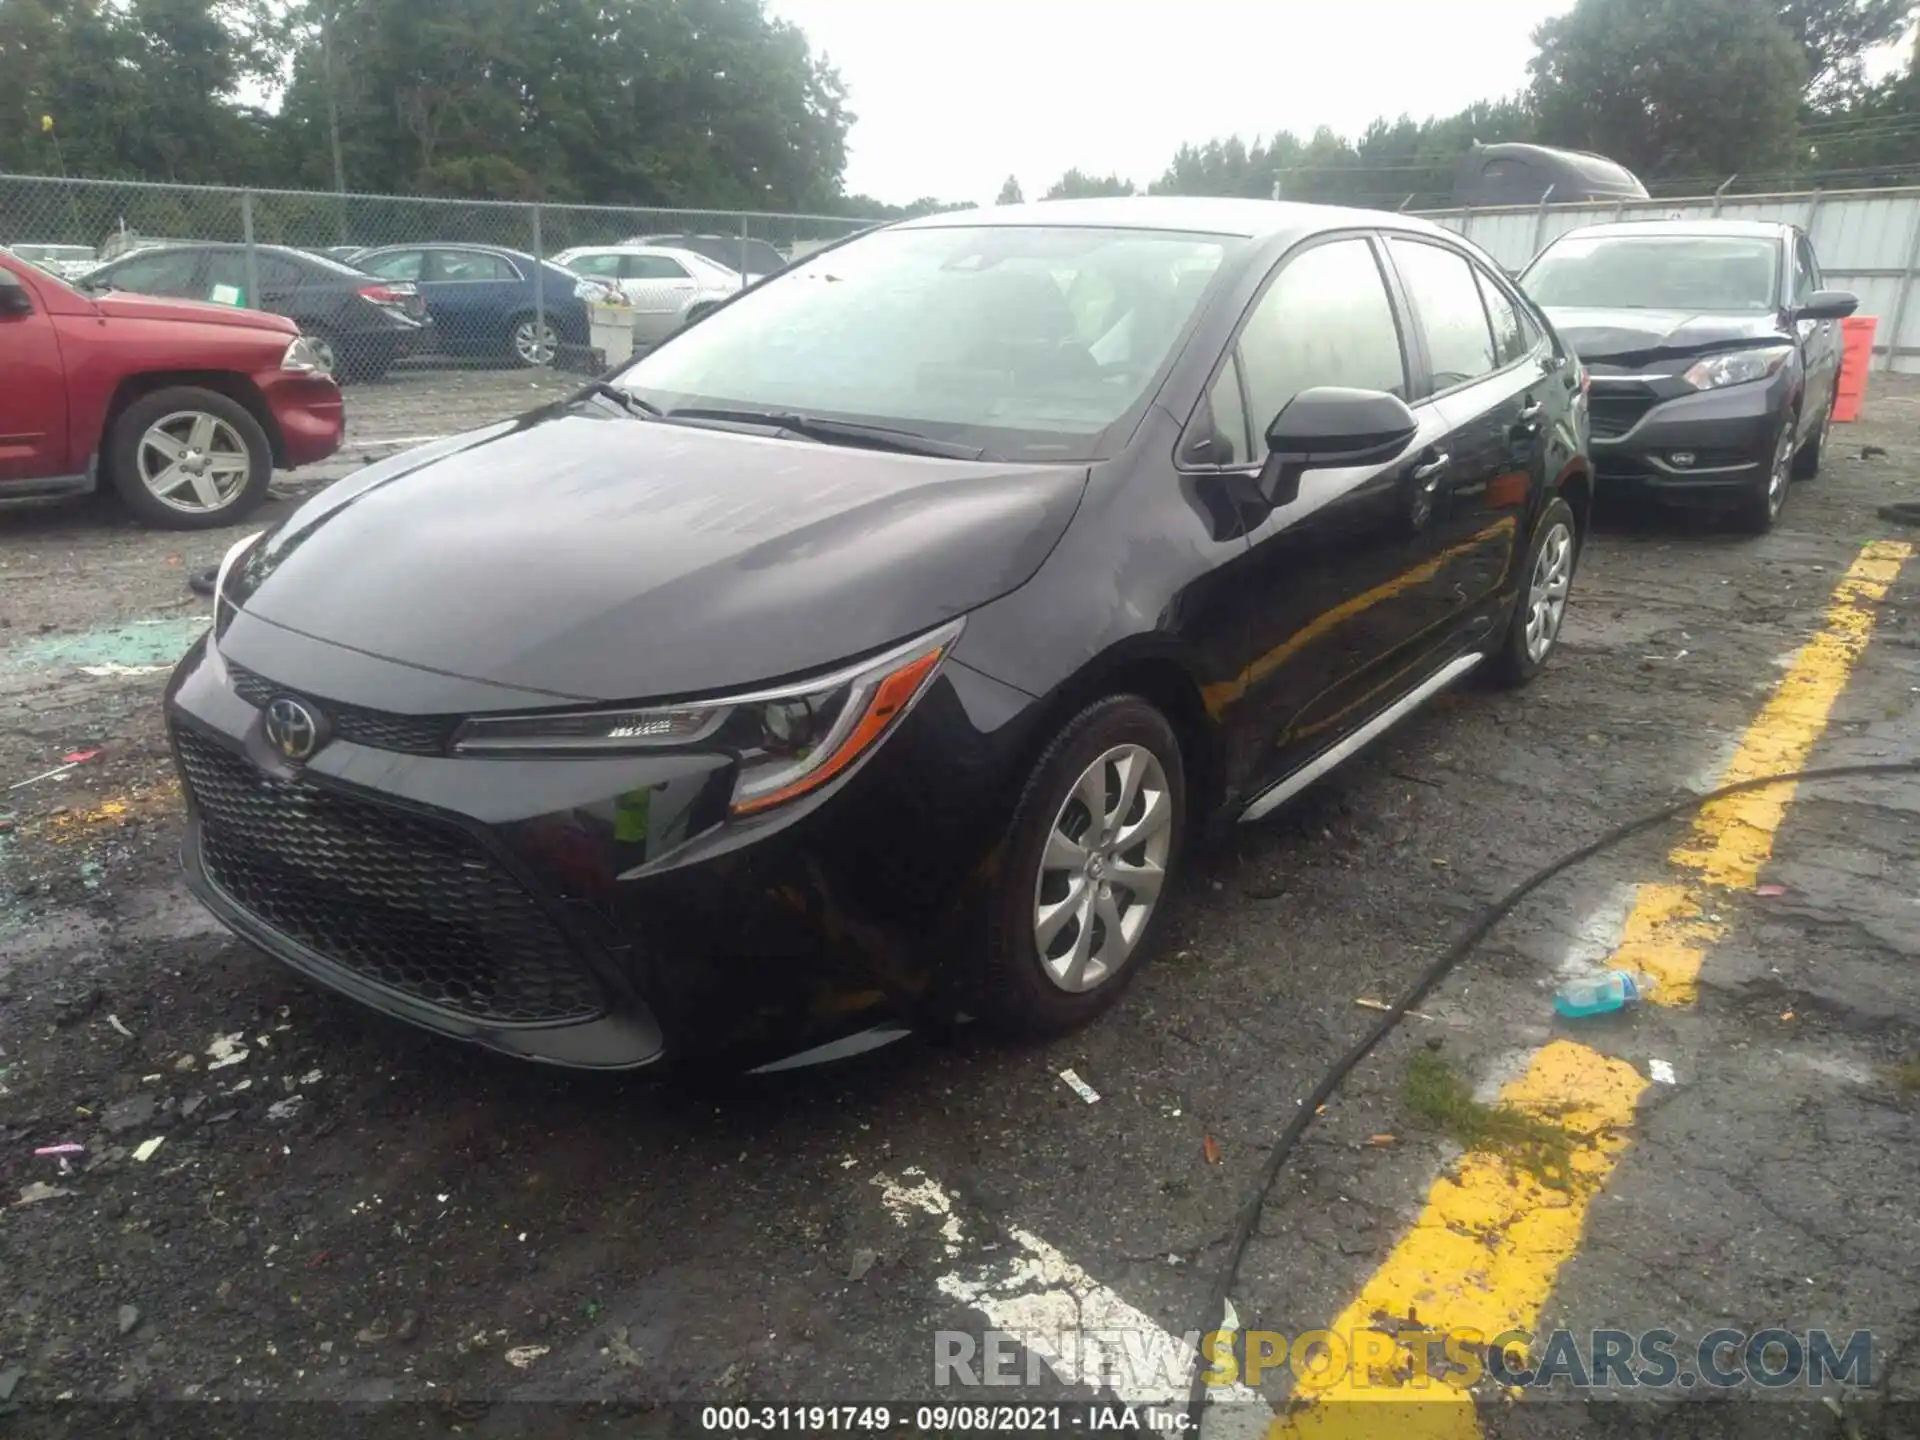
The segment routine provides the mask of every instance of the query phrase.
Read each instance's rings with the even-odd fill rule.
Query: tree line
[[[1285,130],[1266,139],[1232,137],[1181,146],[1163,174],[1137,187],[1132,179],[1070,169],[1041,199],[1146,193],[1288,198],[1379,206],[1437,207],[1449,204],[1458,157],[1475,142],[1526,141],[1602,153],[1635,171],[1655,194],[1700,194],[1733,180],[1732,189],[1851,188],[1920,182],[1920,76],[1911,62],[1877,81],[1867,75],[1868,53],[1903,37],[1919,9],[1911,0],[1581,0],[1569,11],[1538,26],[1526,90],[1427,121],[1378,119],[1352,140],[1323,127],[1306,139]],[[1023,198],[1011,176],[997,198],[1003,205]]]
[[[0,172],[615,205],[806,211],[885,218],[955,207],[932,197],[901,207],[844,192],[850,106],[846,86],[797,28],[768,15],[763,0],[0,0]],[[1047,197],[1150,193],[1265,196],[1417,207],[1447,204],[1459,155],[1475,141],[1527,140],[1601,152],[1634,169],[1656,193],[1697,193],[1737,175],[1740,189],[1920,182],[1920,78],[1911,64],[1878,81],[1866,75],[1866,55],[1902,35],[1920,8],[1913,0],[1584,0],[1538,27],[1527,89],[1435,119],[1380,119],[1352,139],[1328,130],[1182,144],[1162,174],[1146,180],[1068,170]],[[1011,178],[998,200],[1021,198]]]

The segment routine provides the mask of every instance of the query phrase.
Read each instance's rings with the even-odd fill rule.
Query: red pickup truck
[[[238,521],[265,499],[272,470],[313,463],[335,452],[343,438],[344,410],[339,389],[293,321],[272,314],[211,304],[112,292],[90,297],[0,249],[0,498],[94,491],[104,481],[136,516],[159,527],[207,529]]]

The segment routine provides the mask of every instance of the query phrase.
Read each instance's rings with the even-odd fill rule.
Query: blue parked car
[[[407,280],[417,285],[436,330],[438,349],[451,354],[498,357],[526,366],[550,366],[564,353],[585,354],[590,339],[586,298],[598,287],[551,263],[541,263],[525,252],[483,245],[429,244],[373,247],[358,251],[348,263],[388,280]],[[536,274],[540,276],[541,293],[536,307]],[[535,318],[544,312],[544,328]]]

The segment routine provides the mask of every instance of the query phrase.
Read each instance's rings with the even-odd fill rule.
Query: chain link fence
[[[524,363],[547,363],[576,336],[555,315],[576,303],[571,274],[590,274],[639,294],[660,329],[712,291],[717,272],[756,278],[876,222],[824,215],[546,204],[197,186],[0,174],[0,245],[70,281],[137,251],[183,243],[238,247],[222,276],[245,283],[219,283],[205,264],[191,273],[181,264],[156,277],[149,267],[108,276],[123,288],[250,304],[287,313],[271,281],[284,248],[321,254],[426,292],[424,309],[439,310],[435,280],[458,285],[490,272],[469,257],[463,269],[450,247],[483,246],[510,252],[511,269],[496,271],[501,285],[517,278],[532,294],[529,302],[501,294],[502,307],[534,307],[533,347],[517,356]],[[686,285],[651,276],[651,287],[604,257],[590,264],[570,253],[582,247],[651,243],[704,257],[711,266],[682,266],[700,283],[690,303]],[[470,348],[441,322],[426,359],[444,342],[456,351]],[[470,310],[479,295],[471,290],[448,296]],[[516,359],[509,325],[501,357]],[[535,256],[572,268],[532,264]]]

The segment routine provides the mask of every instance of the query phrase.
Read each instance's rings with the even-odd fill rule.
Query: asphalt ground
[[[1301,1096],[1447,941],[1520,877],[1615,823],[1732,775],[1920,755],[1920,660],[1908,535],[1874,517],[1885,500],[1920,498],[1920,384],[1878,377],[1862,422],[1838,428],[1825,475],[1795,488],[1777,531],[1757,541],[1698,520],[1611,506],[1581,566],[1560,654],[1529,690],[1450,694],[1274,817],[1194,860],[1165,950],[1108,1019],[1053,1044],[911,1040],[854,1065],[699,1091],[522,1069],[393,1027],[305,985],[210,922],[178,879],[179,807],[155,707],[165,667],[205,622],[182,582],[232,538],[146,532],[89,503],[0,512],[0,1024],[0,1403],[24,1429],[125,1433],[351,1433],[402,1416],[407,1434],[630,1434],[646,1407],[678,1402],[1035,1402],[1096,1396],[1174,1406],[1234,1216]],[[1920,973],[1920,780],[1830,782],[1757,796],[1619,846],[1528,901],[1350,1079],[1282,1173],[1231,1293],[1240,1333],[1215,1371],[1210,1429],[1375,1435],[1909,1434],[1920,1398]],[[365,457],[520,410],[566,382],[518,371],[408,372],[349,391],[350,448],[333,464],[281,478],[282,507]],[[1812,1387],[1776,1335],[1756,1355],[1789,1385],[1700,1374],[1698,1341],[1723,1328],[1743,1341],[1718,1354],[1738,1372],[1752,1333],[1824,1331],[1836,1353],[1868,1331],[1869,1363]],[[1590,1360],[1593,1330],[1675,1333],[1671,1383],[1627,1385],[1640,1360],[1582,1391],[1557,1328]],[[1612,1018],[1558,1020],[1550,997],[1564,977],[1612,962],[1657,975],[1654,1001]],[[1486,1374],[1483,1345],[1510,1330],[1507,1375]],[[63,1142],[87,1147],[75,1161],[32,1153]],[[1437,1331],[1426,1385],[1411,1361]]]

